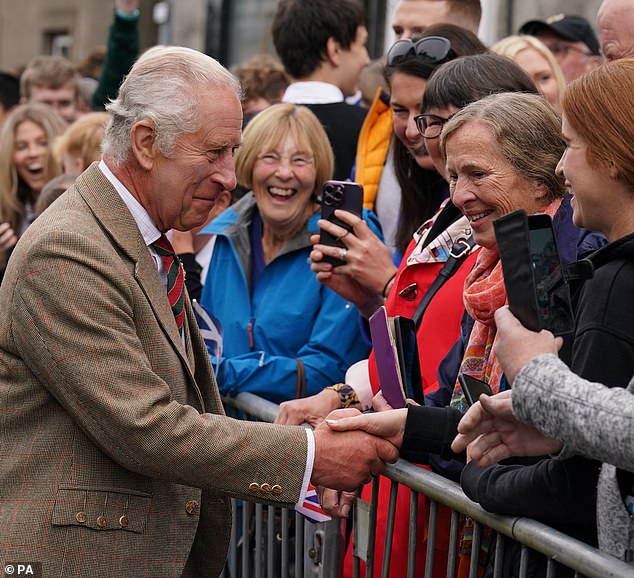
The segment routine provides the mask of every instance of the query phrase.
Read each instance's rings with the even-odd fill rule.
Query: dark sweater
[[[344,102],[322,104],[305,104],[315,114],[325,129],[332,146],[335,160],[334,179],[341,180],[347,180],[351,174],[356,155],[358,136],[366,116],[367,110],[361,107],[350,105]]]
[[[596,544],[596,491],[600,462],[579,457],[569,459],[555,460],[546,458],[532,466],[520,468],[501,464],[483,468],[472,462],[463,469],[461,484],[466,494],[488,510],[497,513],[529,516],[554,526],[592,544]],[[634,370],[634,306],[631,297],[634,293],[634,235],[630,235],[600,248],[589,257],[595,268],[594,278],[584,282],[575,294],[576,308],[576,326],[572,352],[571,369],[581,377],[613,387],[627,384]]]

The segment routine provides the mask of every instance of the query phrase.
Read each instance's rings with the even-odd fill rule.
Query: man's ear
[[[147,170],[151,170],[155,161],[158,150],[156,146],[156,134],[154,126],[148,121],[143,120],[134,124],[131,130],[131,147],[133,155],[141,167]]]
[[[333,37],[329,37],[326,44],[326,59],[331,65],[335,67],[339,65],[339,62],[341,50],[341,46],[339,42]]]

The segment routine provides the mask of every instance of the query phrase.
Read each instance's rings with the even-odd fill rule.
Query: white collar
[[[295,82],[288,86],[282,99],[283,102],[299,104],[327,104],[340,102],[344,102],[344,96],[342,91],[336,86],[329,83],[317,81],[307,81],[303,82]]]
[[[130,211],[140,231],[147,246],[156,241],[162,234],[155,225],[147,211],[112,172],[105,162],[101,160],[98,166],[104,175],[113,186],[124,202]]]

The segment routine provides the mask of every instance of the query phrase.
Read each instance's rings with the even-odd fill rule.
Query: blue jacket
[[[250,292],[251,251],[249,229],[256,207],[253,194],[249,193],[206,227],[203,233],[217,234],[213,254],[200,302],[222,322],[224,334],[223,353],[217,372],[218,387],[224,396],[248,391],[277,403],[295,398],[299,358],[305,367],[306,395],[318,394],[324,387],[343,381],[347,367],[369,355],[370,343],[362,337],[360,319],[357,308],[320,283],[310,269],[309,254],[311,250],[310,235],[318,232],[318,214],[312,216],[305,227],[295,236],[265,268],[252,296]],[[364,212],[364,218],[375,233],[381,235],[378,220],[372,212]]]

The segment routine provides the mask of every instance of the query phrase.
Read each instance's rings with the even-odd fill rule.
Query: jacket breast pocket
[[[67,486],[61,486],[57,492],[52,515],[52,526],[80,526],[89,528],[96,531],[124,531],[142,534],[145,528],[152,501],[151,494],[126,489]]]

